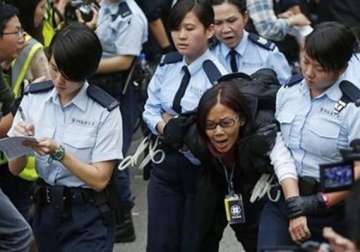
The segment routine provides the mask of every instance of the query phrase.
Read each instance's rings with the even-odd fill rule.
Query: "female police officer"
[[[175,45],[179,53],[172,53],[165,55],[160,65],[157,69],[149,85],[148,92],[148,97],[143,115],[144,119],[152,133],[156,135],[163,135],[168,121],[174,116],[195,109],[203,92],[211,87],[218,77],[226,71],[208,49],[208,39],[213,36],[213,11],[210,5],[204,1],[188,0],[178,1],[171,11],[168,22]],[[147,250],[159,252],[164,251],[191,251],[195,249],[194,242],[195,238],[194,219],[194,205],[198,168],[196,164],[200,164],[188,153],[182,153],[168,146],[164,146],[166,157],[162,163],[155,165],[151,175],[148,190],[148,239]]]
[[[283,83],[290,77],[290,68],[286,59],[282,53],[278,50],[274,44],[254,34],[250,34],[244,30],[244,28],[248,20],[248,16],[246,10],[246,0],[211,0],[215,15],[215,35],[219,42],[212,50],[214,53],[229,71],[236,72],[242,72],[247,74],[251,74],[261,68],[269,68],[275,71],[280,82]]]
[[[343,88],[356,90],[357,88],[347,81],[346,74],[349,60],[352,56],[357,45],[356,39],[351,30],[337,23],[322,23],[305,40],[305,48],[301,63],[301,67],[304,78],[291,81],[287,86],[280,89],[277,96],[276,117],[280,124],[282,136],[285,144],[291,152],[296,164],[296,171],[286,171],[278,172],[278,176],[282,186],[284,197],[277,203],[268,202],[265,206],[260,222],[258,247],[260,249],[271,246],[287,245],[303,241],[310,238],[318,241],[322,240],[322,229],[325,225],[333,227],[343,235],[346,231],[344,224],[344,211],[341,203],[346,196],[346,192],[328,193],[319,193],[319,164],[341,161],[340,149],[346,148],[352,140],[360,137],[360,110],[352,103],[342,102],[346,93]],[[295,178],[285,174],[295,174]]]
[[[38,141],[27,143],[36,153],[36,169],[42,180],[36,189],[34,195],[36,210],[34,216],[33,228],[39,251],[112,251],[113,227],[104,189],[110,180],[116,160],[122,158],[122,132],[121,117],[115,100],[97,87],[88,85],[84,80],[96,71],[102,52],[101,45],[95,33],[83,25],[73,24],[61,30],[54,38],[50,46],[50,56],[51,76],[54,84],[44,83],[30,85],[29,92],[22,100],[19,111],[16,115],[9,135],[34,135]],[[27,158],[23,156],[9,162],[10,170],[17,175],[23,168]]]

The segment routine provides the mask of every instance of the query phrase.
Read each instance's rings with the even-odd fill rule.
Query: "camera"
[[[97,4],[95,0],[72,0],[66,5],[65,10],[65,23],[67,23],[77,21],[76,11],[77,9],[80,11],[82,19],[86,22],[90,22],[93,17],[93,12],[92,8],[91,8],[93,4]]]
[[[323,192],[330,192],[347,190],[351,188],[354,182],[354,169],[353,162],[360,159],[360,139],[354,139],[350,144],[350,149],[344,149],[340,150],[343,160],[343,162],[334,163],[326,164],[320,164],[320,182],[321,188]]]

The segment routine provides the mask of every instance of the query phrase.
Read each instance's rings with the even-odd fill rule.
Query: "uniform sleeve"
[[[147,41],[148,31],[147,23],[142,20],[140,16],[134,15],[128,22],[130,23],[121,34],[117,40],[115,41],[116,51],[118,55],[129,55],[138,56],[142,49],[142,44]]]
[[[115,109],[111,111],[99,127],[95,145],[92,153],[91,162],[94,163],[103,161],[118,160],[123,158],[122,150],[123,138],[122,120],[119,108],[115,108]]]
[[[152,132],[153,134],[158,135],[156,128],[157,123],[161,120],[162,120],[161,114],[162,110],[161,107],[160,94],[161,86],[163,83],[163,76],[165,71],[162,66],[161,68],[160,65],[155,72],[155,73],[150,82],[148,88],[148,98],[144,107],[143,118],[146,123],[148,127]]]
[[[291,76],[291,69],[286,58],[285,57],[283,53],[282,53],[276,48],[269,56],[267,59],[267,64],[268,66],[272,66],[272,69],[277,73],[277,77],[279,81],[283,86],[286,82]]]
[[[290,152],[286,146],[284,144],[281,133],[278,133],[276,139],[275,144],[270,154],[270,159],[279,182],[287,178],[292,178],[297,179],[297,172],[294,160],[293,159]]]
[[[252,20],[254,24],[256,29],[261,36],[268,39],[276,41],[281,41],[286,35],[288,31],[289,27],[288,22],[284,19],[277,18],[274,12],[272,0],[247,0],[247,7],[249,15]]]

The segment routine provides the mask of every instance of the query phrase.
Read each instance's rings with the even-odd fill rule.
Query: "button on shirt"
[[[135,56],[139,55],[142,49],[142,44],[147,41],[148,35],[148,24],[145,15],[135,2],[134,0],[127,0],[111,2],[104,0],[100,4],[101,6],[98,19],[96,32],[100,40],[103,50],[103,58],[107,58],[122,55],[131,55]],[[126,2],[131,12],[124,17],[119,14],[119,4],[122,2]]]
[[[251,74],[262,68],[269,68],[274,70],[277,74],[277,76],[281,84],[284,84],[289,78],[291,74],[291,70],[285,57],[277,48],[271,51],[261,47],[252,42],[248,39],[249,33],[245,31],[242,39],[236,48],[234,48],[237,52],[237,61],[238,71],[245,73],[250,75]],[[229,71],[231,71],[230,56],[231,49],[224,44],[220,42],[212,51],[219,60],[226,68]]]
[[[70,153],[80,160],[89,164],[104,161],[122,159],[122,121],[119,109],[115,109],[110,112],[90,98],[86,92],[88,85],[86,82],[79,93],[65,106],[61,105],[55,88],[51,91],[39,94],[31,94],[24,96],[21,105],[28,122],[34,124],[36,138],[48,137],[53,139],[58,143],[64,146],[66,152]],[[48,184],[55,185],[61,185],[71,187],[88,187],[85,183],[70,173],[68,169],[61,164],[63,163],[50,159],[49,155],[41,156],[36,154],[36,169],[40,177],[44,179]],[[13,125],[8,134],[10,136],[15,136],[14,127],[21,119],[18,112],[14,119]]]
[[[288,88],[282,87],[277,94],[276,117],[279,122],[281,127],[281,131],[285,145],[289,148],[295,161],[297,171],[299,176],[310,176],[319,179],[319,164],[338,162],[342,160],[339,150],[348,147],[350,142],[354,139],[360,137],[360,109],[356,107],[353,103],[349,103],[339,114],[334,109],[336,103],[343,96],[338,84],[344,79],[340,77],[333,85],[323,93],[317,97],[311,98],[309,89],[305,80],[298,84]]]
[[[163,65],[158,67],[153,77],[152,78],[148,88],[148,99],[145,105],[145,110],[143,114],[143,117],[149,128],[154,134],[158,134],[156,127],[157,123],[162,120],[161,115],[166,112],[174,115],[178,114],[173,109],[173,103],[175,95],[180,86],[181,81],[184,75],[183,66],[187,65],[190,73],[191,74],[190,81],[187,87],[184,95],[181,101],[182,112],[190,111],[196,108],[203,93],[208,89],[213,86],[203,69],[202,63],[209,58],[215,65],[222,74],[228,73],[208,49],[205,53],[189,65],[186,64],[184,59],[176,63]]]

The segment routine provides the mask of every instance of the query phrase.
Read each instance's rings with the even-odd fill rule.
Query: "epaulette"
[[[163,65],[176,63],[182,61],[183,57],[182,55],[177,52],[172,52],[165,54],[162,58],[160,62],[160,66],[164,66]]]
[[[112,15],[111,16],[113,22],[118,16],[122,16],[120,17],[125,18],[131,15],[132,13],[132,12],[127,3],[128,2],[123,1],[119,3],[118,10],[116,14]]]
[[[210,39],[209,44],[209,48],[210,50],[214,50],[220,43],[220,41],[216,38],[214,37]]]
[[[205,72],[208,78],[213,85],[215,85],[219,82],[218,81],[222,75],[221,73],[216,66],[211,60],[205,60],[202,65]]]
[[[54,87],[54,85],[52,81],[50,80],[46,81],[45,81],[33,83],[26,86],[24,90],[24,95],[31,94],[44,93],[49,91],[53,89]]]
[[[87,95],[91,98],[96,102],[105,108],[109,111],[111,111],[117,107],[119,106],[119,102],[109,94],[100,88],[94,85],[89,85],[87,89]]]
[[[303,80],[303,75],[299,73],[300,74],[296,74],[290,77],[290,78],[285,85],[286,89],[288,87],[291,87],[299,83]]]
[[[360,89],[353,84],[352,82],[344,80],[339,85],[341,92],[342,90],[343,96],[344,98],[345,96],[348,100],[348,102],[353,102],[357,107],[360,106]]]
[[[276,47],[276,46],[273,42],[269,41],[268,40],[257,35],[252,33],[250,33],[248,37],[250,41],[251,41],[257,45],[267,50],[273,51]]]

